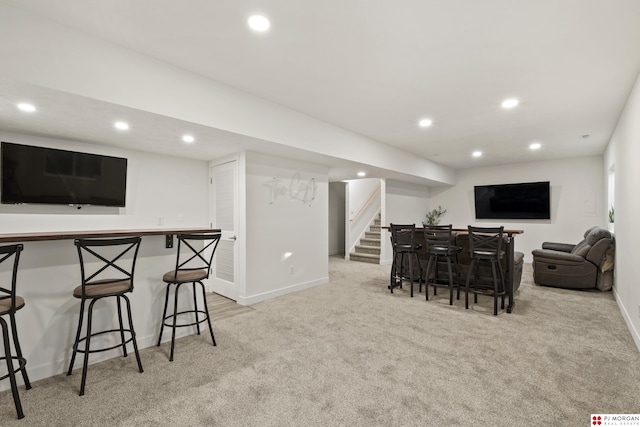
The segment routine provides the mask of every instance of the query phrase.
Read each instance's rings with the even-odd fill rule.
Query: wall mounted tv
[[[2,142],[1,147],[1,203],[6,204],[22,204],[91,205],[125,207],[126,189],[127,159],[107,156]]]
[[[550,219],[550,182],[546,182],[538,182],[511,184],[474,186],[476,219]]]

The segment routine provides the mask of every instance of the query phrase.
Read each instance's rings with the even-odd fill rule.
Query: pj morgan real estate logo
[[[591,414],[590,423],[591,426],[604,426],[636,426],[640,427],[640,414]]]

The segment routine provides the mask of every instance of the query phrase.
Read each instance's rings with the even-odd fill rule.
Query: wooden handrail
[[[356,213],[356,214],[349,220],[353,222],[363,211],[366,206],[368,206],[368,205],[375,195],[379,192],[381,188],[381,184],[379,183],[373,191],[365,202],[364,202]]]

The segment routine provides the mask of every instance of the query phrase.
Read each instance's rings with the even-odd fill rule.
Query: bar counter
[[[220,232],[220,229],[202,228],[179,228],[175,229],[136,229],[114,230],[67,231],[55,232],[5,233],[0,234],[0,243],[8,243],[34,241],[41,241],[60,240],[82,238],[102,238],[113,237],[136,236],[171,235],[186,233],[211,233]]]
[[[513,287],[514,277],[513,265],[514,259],[515,236],[519,234],[523,234],[525,230],[517,229],[503,229],[503,233],[506,235],[507,245],[507,270],[506,272],[508,304],[506,309],[507,313],[512,313],[515,306],[515,299]],[[420,232],[416,234],[418,242],[423,243],[423,258],[426,257],[426,246],[422,231],[425,228],[417,226],[415,230]],[[464,233],[468,232],[468,228],[452,228],[452,232]],[[390,232],[390,226],[382,226],[381,228]]]
[[[139,349],[154,346],[157,342],[166,288],[161,276],[175,267],[177,241],[167,242],[168,237],[181,233],[210,232],[219,232],[219,229],[186,227],[175,228],[99,230],[0,233],[0,245],[21,243],[25,246],[21,254],[17,277],[17,294],[25,299],[25,307],[16,314],[22,350],[28,362],[27,368],[32,382],[65,372],[69,362],[76,328],[78,323],[79,301],[73,297],[73,289],[80,284],[81,278],[77,250],[73,243],[75,238],[108,238],[130,236],[143,236],[136,265],[134,291],[129,295]],[[96,329],[108,329],[119,321],[112,303],[96,304],[92,326]],[[89,364],[123,355],[119,348],[102,353],[91,354]],[[196,333],[196,326],[183,328],[176,333],[176,338]],[[179,312],[193,304],[193,299],[182,297]],[[118,337],[105,335],[103,342],[107,345]],[[1,381],[0,391],[9,389],[9,381]],[[129,358],[134,365],[128,366],[135,373],[135,358]],[[203,304],[202,297],[198,295],[199,305]],[[162,342],[171,340],[169,335]],[[142,359],[143,367],[145,362],[143,354]],[[164,351],[169,351],[165,345]],[[74,370],[76,376],[80,373]]]

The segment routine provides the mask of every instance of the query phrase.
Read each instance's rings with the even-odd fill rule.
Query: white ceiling
[[[358,0],[269,0],[182,0],[6,0],[7,3],[229,85],[335,125],[457,169],[603,153],[640,68],[640,0],[406,0],[384,1]],[[89,116],[117,115],[120,107],[33,87],[51,102],[67,100],[55,120],[43,118],[33,133],[109,143],[104,123]],[[138,111],[140,120],[152,121],[157,133],[148,137],[146,149],[190,156],[190,148],[171,148],[160,141],[169,133],[182,134],[183,122]],[[24,132],[24,120],[0,105],[0,129]],[[271,30],[259,35],[247,29],[246,19],[256,12],[270,17]],[[198,130],[249,147],[257,141],[209,128]],[[517,97],[522,103],[513,110],[503,110],[499,104],[507,97]],[[20,89],[5,83],[0,94],[7,101]],[[417,121],[426,116],[435,122],[430,128],[418,128]],[[526,147],[536,140],[543,147],[534,153]],[[221,151],[233,152],[235,145],[221,142]],[[337,159],[317,158],[318,162],[341,165]],[[484,156],[476,160],[469,155],[474,150],[483,150]],[[85,120],[77,122],[78,108],[82,109]],[[292,157],[304,158],[304,152],[291,152]]]

